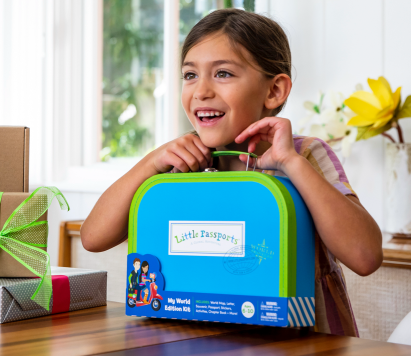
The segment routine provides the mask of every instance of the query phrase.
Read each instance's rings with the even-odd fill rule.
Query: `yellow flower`
[[[351,118],[347,124],[351,126],[371,126],[371,129],[377,129],[382,127],[388,123],[393,118],[395,111],[398,106],[400,101],[401,87],[400,87],[393,93],[387,80],[382,76],[377,79],[379,80],[368,79],[368,83],[372,91],[372,93],[360,90],[352,94],[344,103],[357,115]]]

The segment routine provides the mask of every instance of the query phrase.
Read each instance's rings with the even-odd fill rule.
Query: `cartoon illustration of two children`
[[[144,294],[144,298],[143,302],[146,304],[149,304],[148,299],[149,292],[149,288],[146,286],[146,282],[154,282],[156,277],[155,273],[151,273],[147,279],[148,273],[149,265],[147,261],[141,262],[139,258],[134,258],[133,265],[134,269],[130,274],[128,279],[129,281],[129,289],[136,290],[137,296],[137,301],[141,301],[141,292],[145,293]],[[141,264],[141,269],[140,267]]]

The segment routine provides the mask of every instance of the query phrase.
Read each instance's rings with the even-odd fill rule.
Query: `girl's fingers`
[[[177,141],[171,146],[171,152],[175,154],[181,158],[185,162],[192,172],[197,172],[200,168],[204,169],[208,167],[209,162],[203,153],[200,149],[194,142],[193,135],[188,135]],[[211,152],[210,155],[210,161],[211,159]],[[202,149],[204,150],[205,145]]]
[[[242,132],[235,138],[235,142],[237,143],[241,143],[245,141],[250,135],[249,130],[257,124],[255,123],[253,123]]]
[[[172,172],[181,172],[185,173],[190,171],[195,172],[199,171],[200,167],[203,170],[209,166],[209,164],[212,160],[210,151],[201,141],[197,136],[188,134],[169,143],[164,152],[165,156],[162,160],[166,166],[173,166]]]
[[[183,159],[182,159],[177,155],[173,153],[171,153],[168,160],[169,164],[173,166],[174,167],[172,171],[175,173],[177,173],[181,172],[186,173],[190,171],[190,169]]]
[[[289,120],[283,118],[275,117],[267,117],[256,122],[251,125],[236,137],[235,142],[238,143],[243,143],[246,139],[255,135],[258,133],[261,135],[261,140],[270,141],[274,135],[275,131],[279,129],[283,128],[287,129],[287,125],[291,130],[291,126]]]
[[[250,128],[248,133],[252,135],[258,132],[262,132],[267,133],[272,130],[275,126],[279,124],[281,119],[277,118],[265,118],[255,123],[257,124],[251,127]]]
[[[207,168],[209,164],[209,162],[203,153],[198,147],[196,144],[192,143],[186,146],[186,148],[196,159],[202,171],[206,169],[204,168]],[[211,154],[210,157],[211,159]]]
[[[248,152],[254,152],[255,149],[257,144],[261,141],[261,134],[257,134],[253,136],[252,136],[249,141],[248,146]]]
[[[188,170],[183,172],[185,173],[189,171],[196,172],[200,169],[200,165],[196,157],[184,147],[180,149],[173,152],[176,156],[180,157],[189,168]]]
[[[260,141],[272,142],[272,139],[274,135],[274,133],[270,133],[272,132],[268,133],[262,133],[258,134],[260,138]]]
[[[248,138],[254,135],[258,132],[263,131],[268,131],[274,126],[277,121],[278,123],[278,118],[264,118],[252,124],[246,129],[236,137],[235,142],[238,143],[242,143]]]
[[[207,161],[208,166],[211,167],[212,163],[212,161],[211,152],[209,148],[204,145],[199,137],[195,136],[194,137],[193,141],[194,143],[202,153],[206,159]],[[206,166],[205,168],[207,168]]]
[[[246,165],[248,160],[248,168],[250,170],[254,169],[254,164],[256,168],[259,168],[259,160],[260,159],[251,157],[248,159],[248,155],[244,154],[241,154],[239,157],[241,161]]]

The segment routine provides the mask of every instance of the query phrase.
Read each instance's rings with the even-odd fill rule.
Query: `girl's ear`
[[[273,78],[269,80],[269,88],[266,99],[264,104],[266,108],[272,110],[278,107],[284,103],[288,97],[291,90],[292,84],[290,77],[287,75],[282,73],[277,75]]]

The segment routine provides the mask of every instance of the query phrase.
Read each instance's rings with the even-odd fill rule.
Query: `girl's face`
[[[186,55],[182,68],[183,78],[182,103],[187,116],[203,142],[207,147],[214,148],[225,146],[233,142],[236,137],[251,124],[268,115],[271,110],[265,108],[264,103],[270,88],[270,80],[246,62],[233,51],[227,37],[222,34],[208,37],[193,47]],[[254,62],[250,54],[243,48],[242,53],[250,62]]]
[[[149,265],[148,267],[148,265],[142,268],[142,269],[144,273],[147,273]]]

